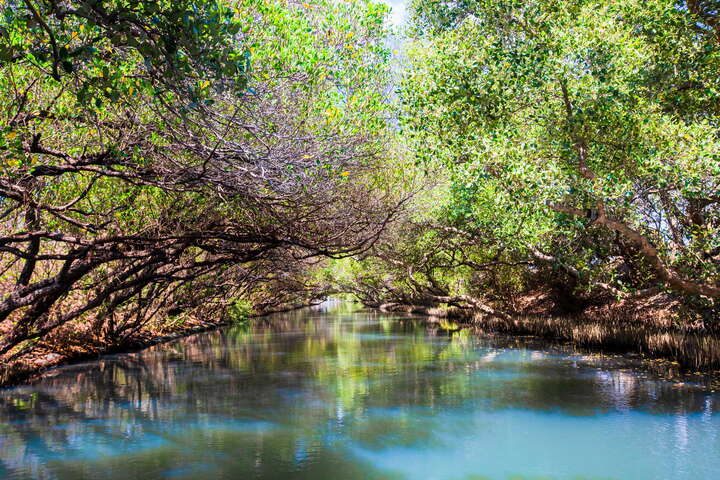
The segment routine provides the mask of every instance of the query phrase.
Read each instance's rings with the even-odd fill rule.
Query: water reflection
[[[621,366],[601,368],[576,356],[541,349],[525,341],[479,338],[461,334],[431,334],[421,321],[376,314],[316,311],[283,315],[255,328],[239,327],[195,336],[136,354],[119,356],[56,371],[56,375],[33,386],[0,391],[0,477],[64,479],[77,478],[327,478],[650,479],[711,479],[720,469],[720,419],[717,395],[689,385],[680,387]]]

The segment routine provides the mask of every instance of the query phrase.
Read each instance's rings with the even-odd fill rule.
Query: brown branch
[[[705,296],[715,298],[720,297],[720,288],[709,284],[693,282],[683,278],[675,271],[665,264],[657,248],[641,233],[618,220],[607,217],[604,211],[601,211],[594,223],[605,226],[621,234],[638,248],[640,253],[649,263],[660,280],[673,290],[682,293]],[[558,204],[549,204],[550,208],[555,211],[576,216],[586,216],[585,210]]]

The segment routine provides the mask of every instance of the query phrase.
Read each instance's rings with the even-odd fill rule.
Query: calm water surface
[[[228,329],[192,337],[137,353],[57,370],[55,376],[33,386],[0,391],[0,478],[82,479],[287,478],[338,479],[543,479],[712,480],[720,478],[720,395],[693,386],[673,384],[617,365],[600,367],[578,355],[548,351],[517,340],[490,339],[430,330],[421,321],[372,313],[343,313],[343,306],[273,317],[273,324]]]

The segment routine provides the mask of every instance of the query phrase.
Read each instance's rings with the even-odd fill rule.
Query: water
[[[29,387],[0,391],[0,478],[87,479],[204,479],[229,478],[578,480],[603,479],[651,480],[720,479],[720,396],[692,385],[677,385],[627,368],[624,364],[600,366],[579,356],[550,351],[525,341],[479,338],[430,330],[421,321],[372,313],[341,313],[333,309],[276,316],[270,326],[239,327],[198,335],[136,354],[117,356],[56,371],[55,376]]]

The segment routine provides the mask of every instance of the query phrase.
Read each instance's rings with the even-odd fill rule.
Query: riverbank
[[[575,314],[550,314],[553,310],[551,303],[541,295],[534,294],[522,298],[517,302],[520,307],[517,312],[490,314],[474,308],[413,306],[414,305],[386,304],[377,306],[378,310],[410,313],[436,319],[450,319],[461,328],[470,328],[479,334],[498,333],[510,335],[534,336],[554,341],[569,342],[577,346],[603,352],[639,354],[646,357],[674,362],[683,370],[708,372],[720,370],[720,334],[700,324],[682,324],[677,321],[678,305],[668,298],[653,297],[640,300],[625,300],[595,305]]]
[[[51,344],[37,350],[34,354],[0,367],[0,388],[5,388],[36,381],[46,376],[48,372],[58,367],[89,360],[98,359],[104,355],[135,352],[155,345],[168,342],[199,333],[216,329],[228,325],[228,321],[211,322],[207,321],[191,320],[176,326],[170,331],[161,333],[148,330],[140,331],[129,337],[123,343],[111,344],[105,344],[101,342],[83,343],[77,342],[66,344],[62,350]]]
[[[120,342],[110,343],[96,337],[86,324],[84,330],[79,324],[72,328],[61,330],[43,340],[31,354],[24,356],[19,360],[0,366],[0,389],[36,381],[44,377],[55,368],[89,360],[97,359],[105,355],[136,352],[157,344],[165,343],[199,333],[213,330],[233,324],[240,324],[278,313],[288,312],[318,305],[320,301],[313,299],[296,303],[284,303],[254,314],[250,309],[225,316],[223,320],[217,320],[187,316],[173,320],[161,321],[157,325],[149,323]]]

